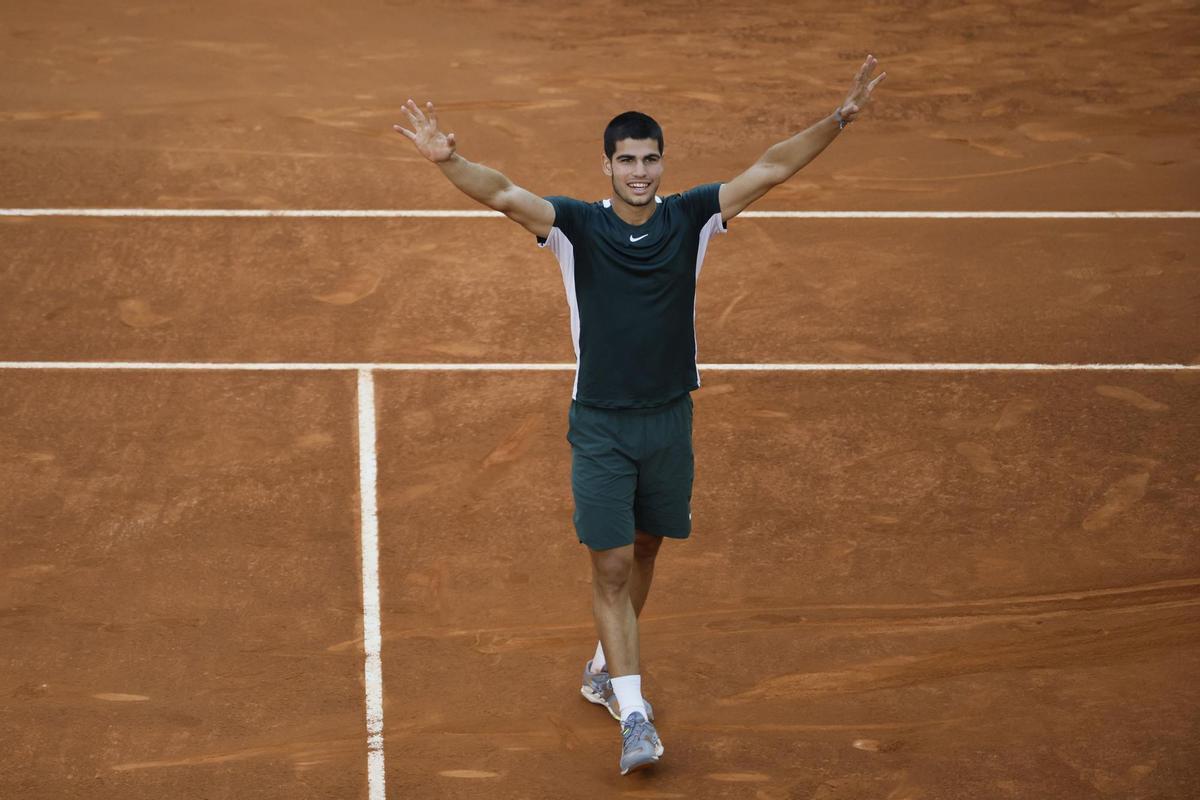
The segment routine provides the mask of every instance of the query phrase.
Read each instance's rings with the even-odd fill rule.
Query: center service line
[[[368,736],[368,778],[369,800],[385,800],[385,789],[381,639],[377,497],[377,466],[375,392],[373,374],[368,368],[358,370],[358,423],[359,475],[363,610],[363,629],[366,725]]]

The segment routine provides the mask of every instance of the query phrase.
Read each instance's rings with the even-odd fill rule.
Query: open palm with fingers
[[[853,121],[869,100],[872,92],[879,83],[887,76],[886,72],[881,73],[872,80],[871,75],[878,63],[872,54],[868,56],[854,78],[854,82],[846,99],[839,108],[842,118],[848,121]]]
[[[399,125],[393,125],[395,130],[409,138],[424,157],[435,163],[447,161],[454,155],[456,148],[455,135],[438,130],[436,113],[432,102],[427,102],[424,112],[410,99],[401,107],[413,129],[409,130]]]

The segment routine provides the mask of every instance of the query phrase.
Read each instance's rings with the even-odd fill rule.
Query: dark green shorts
[[[570,403],[568,440],[572,448],[572,486],[575,504],[574,522],[578,540],[596,551],[634,543],[635,529],[658,536],[688,538],[691,528],[690,505],[694,475],[692,440],[693,403],[688,393],[665,405],[647,409],[606,409]]]

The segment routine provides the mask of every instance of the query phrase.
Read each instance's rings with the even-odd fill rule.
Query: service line
[[[385,800],[384,742],[383,737],[383,688],[382,684],[378,525],[377,504],[377,465],[375,391],[373,373],[368,369],[359,369],[358,374],[358,435],[361,552],[363,605],[363,630],[366,725],[368,736],[368,778],[369,800]]]
[[[500,212],[477,209],[456,210],[416,209],[202,209],[120,208],[2,208],[0,217],[119,217],[142,218],[471,218],[502,217]],[[816,211],[763,210],[741,212],[740,218],[787,219],[1199,219],[1200,211],[1187,210],[1103,211],[856,211]]]

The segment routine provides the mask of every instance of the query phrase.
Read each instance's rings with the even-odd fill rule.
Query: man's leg
[[[639,651],[638,646],[637,618],[631,596],[635,545],[627,545],[605,550],[590,550],[593,580],[593,606],[594,618],[607,662],[606,669],[612,677],[638,674]]]
[[[607,657],[607,670],[621,721],[637,711],[645,718],[649,718],[650,714],[641,693],[641,678],[638,667],[639,651],[637,620],[630,594],[632,580],[635,545],[627,545],[602,551],[590,550],[593,569],[593,606],[595,622]]]
[[[662,536],[657,536],[638,530],[635,539],[633,565],[630,589],[630,597],[634,610],[635,616],[639,616],[645,604],[653,577],[655,560],[663,540]]]
[[[629,585],[629,594],[635,617],[639,617],[645,604],[653,577],[655,560],[664,538],[638,530],[635,539],[632,566]],[[593,672],[607,671],[607,661],[605,648],[601,639],[591,663]]]
[[[662,742],[649,718],[649,712],[641,693],[641,677],[638,671],[638,641],[637,618],[630,592],[633,580],[636,540],[634,544],[600,551],[590,550],[593,569],[593,599],[595,621],[608,656],[611,688],[615,696],[621,722],[622,752],[619,764],[622,775],[658,762],[664,751]]]

